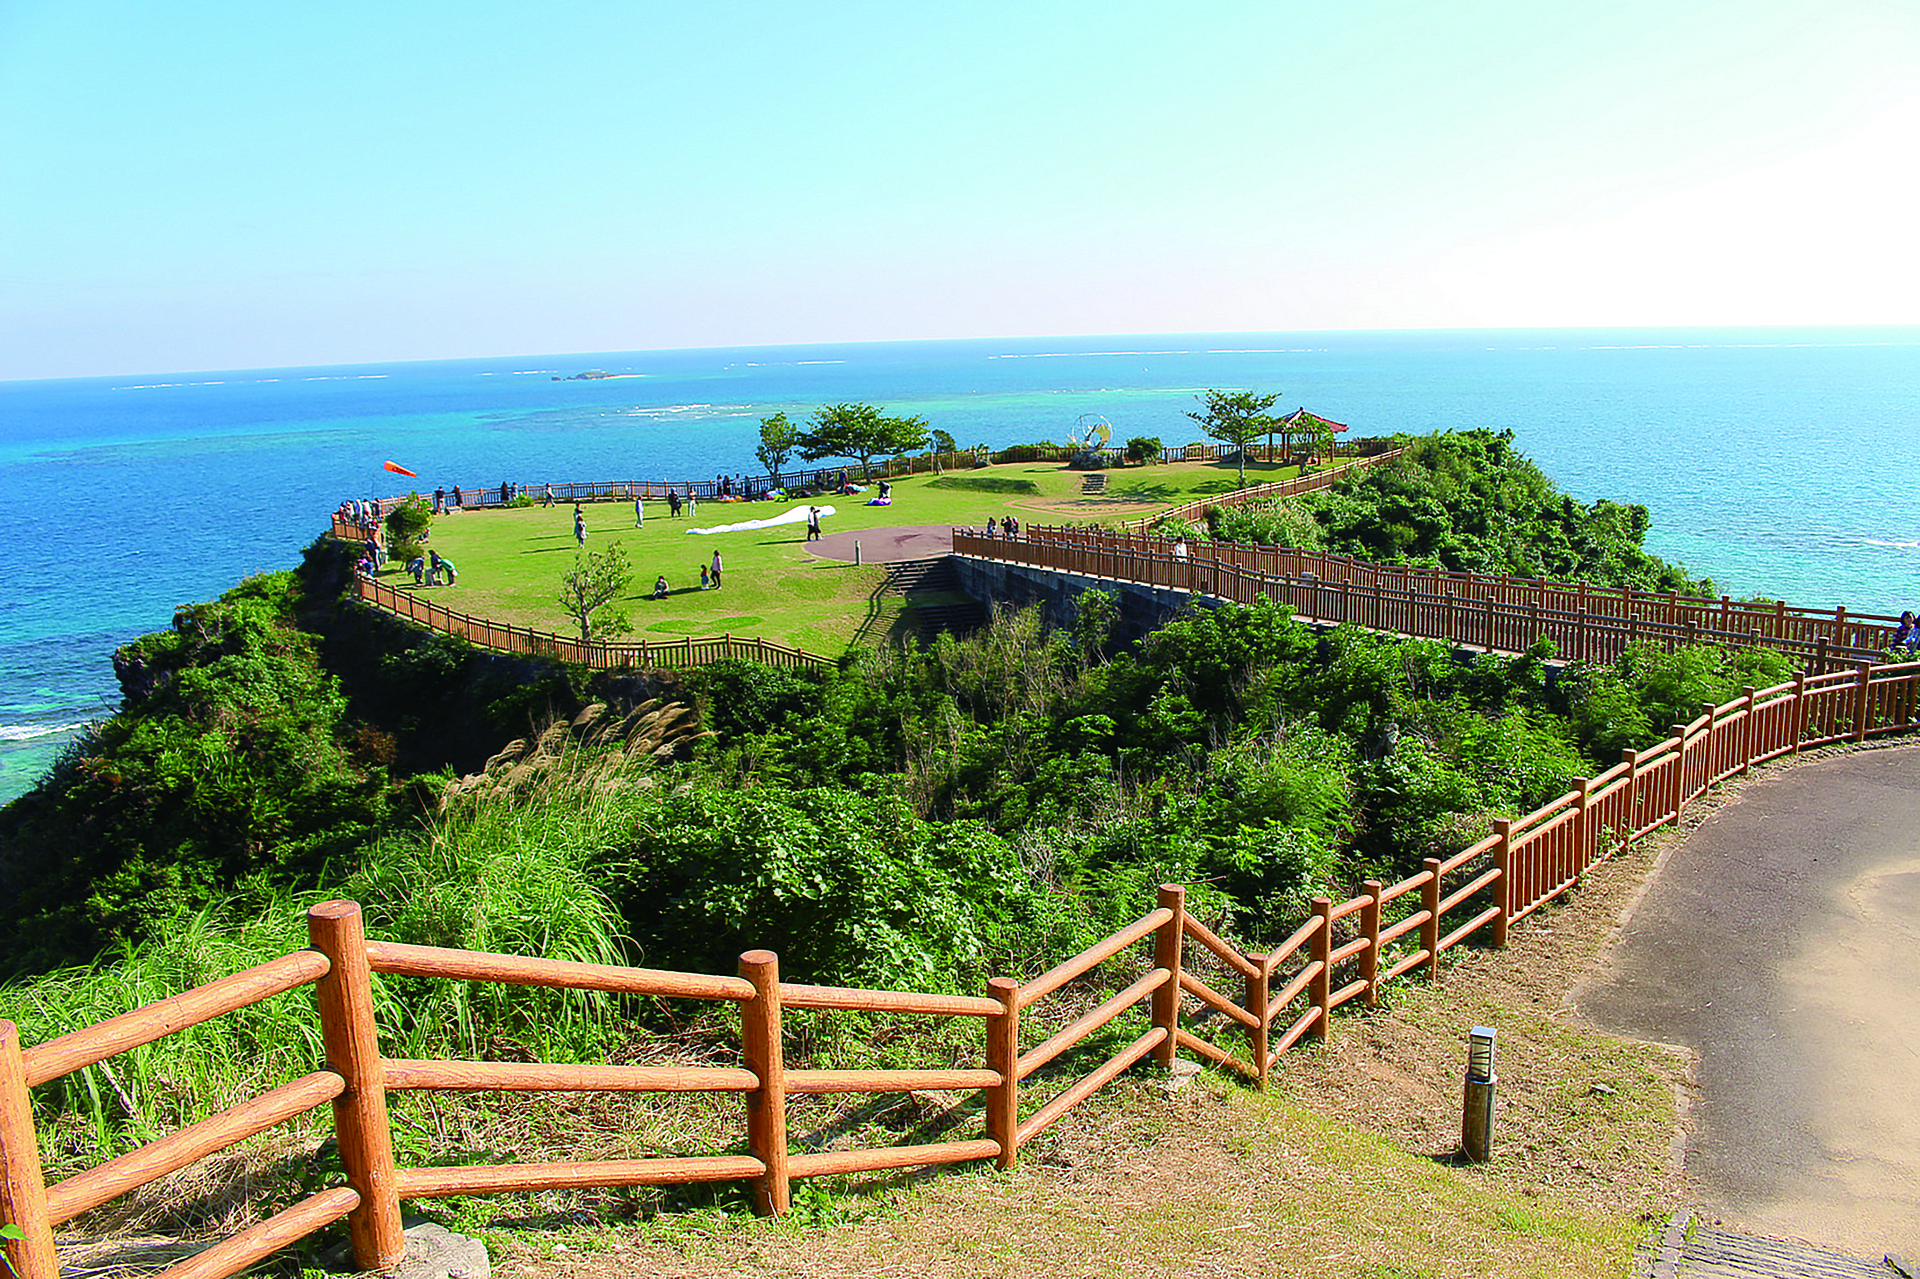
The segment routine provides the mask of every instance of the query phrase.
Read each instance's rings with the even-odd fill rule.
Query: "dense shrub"
[[[292,574],[251,577],[215,602],[182,607],[168,632],[147,635],[114,655],[125,698],[121,711],[77,741],[44,783],[0,812],[0,923],[15,940],[0,963],[36,965],[88,957],[112,940],[145,937],[149,922],[238,892],[243,900],[259,900],[277,885],[308,881],[328,859],[344,856],[393,818],[379,742],[355,731],[336,681],[319,667],[312,639],[292,624]]]
[[[1645,507],[1600,500],[1586,506],[1561,493],[1538,467],[1514,448],[1512,431],[1477,430],[1397,439],[1406,451],[1398,460],[1348,476],[1329,489],[1295,499],[1319,527],[1325,549],[1379,561],[1643,589],[1713,595],[1710,579],[1693,580],[1682,567],[1665,563],[1642,549],[1651,518]]]
[[[1031,884],[1005,842],[973,822],[927,824],[896,799],[823,788],[796,791],[758,786],[741,791],[696,784],[650,802],[637,812],[630,842],[601,859],[602,873],[647,963],[728,972],[743,949],[766,946],[781,954],[783,970],[798,979],[925,989],[975,988],[995,962],[1047,953],[1061,941],[1061,916]]]

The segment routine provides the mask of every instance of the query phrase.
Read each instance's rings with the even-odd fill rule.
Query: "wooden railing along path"
[[[781,982],[772,952],[747,951],[733,977],[584,964],[366,940],[356,904],[330,901],[309,911],[309,948],[24,1050],[14,1023],[0,1020],[0,1217],[25,1231],[6,1251],[18,1279],[59,1279],[54,1228],[118,1196],[330,1102],[346,1183],[319,1192],[164,1272],[171,1279],[221,1279],[345,1216],[360,1265],[390,1269],[403,1252],[399,1205],[402,1199],[575,1187],[749,1181],[759,1212],[784,1212],[794,1178],[992,1159],[1008,1169],[1023,1146],[1126,1069],[1148,1057],[1165,1067],[1183,1050],[1264,1084],[1274,1057],[1308,1037],[1327,1039],[1334,1010],[1356,999],[1373,1006],[1385,981],[1412,971],[1439,978],[1443,953],[1477,935],[1502,946],[1510,928],[1574,886],[1594,863],[1679,817],[1709,787],[1762,761],[1810,746],[1904,732],[1920,711],[1920,663],[1798,678],[1715,707],[1541,808],[1390,886],[1370,880],[1348,899],[1315,898],[1310,916],[1271,952],[1245,953],[1185,912],[1184,888],[1163,885],[1154,911],[1075,957],[1029,980],[991,979],[985,997],[844,988]],[[655,1067],[389,1059],[380,1052],[370,984],[374,973],[732,1002],[741,1007],[739,1066]],[[228,1012],[312,985],[326,1061],[304,1076],[143,1147],[46,1186],[29,1090]],[[394,1155],[385,1094],[400,1089],[738,1093],[747,1115],[745,1152],[592,1162],[399,1167]],[[929,1070],[788,1070],[780,1026],[785,1007],[977,1018],[984,1026],[981,1064]],[[979,1135],[940,1143],[789,1154],[785,1104],[792,1094],[921,1090],[976,1092],[982,1116]],[[1041,1042],[1023,1048],[1022,1014],[1100,965],[1150,941],[1145,975]],[[1038,1102],[1030,1079],[1144,1000],[1150,1001],[1150,1025],[1104,1062]],[[1245,1042],[1243,1057],[1201,1032],[1221,1027]],[[1238,994],[1215,987],[1238,979]]]
[[[1511,653],[1523,652],[1539,639],[1552,640],[1561,659],[1592,663],[1612,662],[1629,644],[1756,646],[1779,650],[1818,672],[1885,658],[1897,618],[1821,610],[1638,591],[1383,564],[1333,554],[1251,544],[1195,540],[1182,556],[1171,539],[1129,529],[1028,526],[1017,539],[993,538],[973,529],[954,529],[954,553],[1072,574],[1188,591],[1249,604],[1262,596],[1287,605],[1300,617]]]
[[[411,591],[400,590],[378,580],[356,577],[356,589],[361,600],[432,629],[496,651],[549,658],[584,665],[590,669],[659,668],[685,669],[727,660],[745,660],[778,667],[832,668],[830,659],[770,640],[728,635],[626,643],[580,640],[459,613]]]

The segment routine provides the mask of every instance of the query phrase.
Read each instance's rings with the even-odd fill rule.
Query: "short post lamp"
[[[857,538],[854,542],[854,562],[855,566],[861,566],[862,562],[862,555],[860,542]]]
[[[1491,1158],[1496,1081],[1494,1062],[1497,1032],[1493,1027],[1477,1026],[1470,1031],[1468,1064],[1464,1088],[1462,1148],[1468,1162],[1483,1163]]]

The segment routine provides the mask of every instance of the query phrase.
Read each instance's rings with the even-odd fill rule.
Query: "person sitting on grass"
[[[656,600],[663,600],[667,598],[669,590],[667,580],[663,574],[657,577],[652,597]]]

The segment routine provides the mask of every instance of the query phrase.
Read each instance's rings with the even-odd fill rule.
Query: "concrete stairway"
[[[890,563],[883,594],[905,597],[909,608],[904,623],[924,644],[943,632],[964,636],[984,625],[988,617],[988,605],[965,594],[949,558],[940,558]]]

